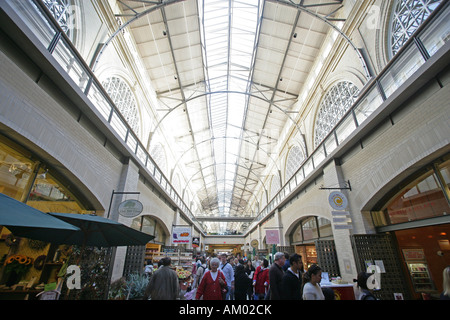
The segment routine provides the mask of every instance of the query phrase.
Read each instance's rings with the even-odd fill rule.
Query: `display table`
[[[354,285],[350,284],[340,284],[328,283],[322,284],[321,282],[321,287],[324,288],[330,288],[334,291],[335,295],[335,300],[355,300]]]

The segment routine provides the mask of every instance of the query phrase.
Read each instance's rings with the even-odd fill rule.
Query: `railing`
[[[253,226],[273,212],[281,202],[304,182],[308,175],[325,163],[329,155],[341,145],[345,143],[347,138],[360,126],[403,84],[431,57],[450,39],[450,13],[448,2],[443,2],[421,26],[379,75],[368,84],[352,107],[316,149],[303,163],[296,172],[255,218],[248,230],[252,230]],[[25,1],[8,1],[18,12],[22,12],[21,17],[62,67],[92,103],[101,115],[110,125],[148,172],[178,207],[185,214],[202,230],[191,211],[156,164],[96,78],[53,17],[40,0],[29,0]]]
[[[378,76],[370,81],[350,109],[312,153],[302,164],[297,171],[268,203],[257,216],[247,230],[251,230],[260,221],[271,214],[280,204],[289,195],[316,169],[323,165],[331,153],[341,145],[346,143],[346,139],[360,126],[402,85],[428,60],[442,47],[450,40],[450,11],[448,2],[443,2],[416,31]]]
[[[197,227],[204,232],[202,227],[195,218],[193,214],[155,162],[106,92],[94,74],[85,62],[72,43],[46,7],[40,0],[29,0],[23,1],[11,0],[7,0],[8,4],[12,7],[43,45],[52,55],[59,64],[67,73],[76,85],[89,100],[99,113],[126,145],[131,153],[134,154],[141,164],[154,179],[170,199],[172,199],[180,211],[190,218]]]

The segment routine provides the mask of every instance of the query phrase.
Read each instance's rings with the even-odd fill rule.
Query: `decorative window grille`
[[[278,174],[277,174],[272,177],[272,178],[270,190],[270,195],[269,199],[273,199],[277,193],[281,188],[280,178]]]
[[[296,172],[303,161],[304,160],[304,156],[302,151],[300,147],[296,146],[293,146],[289,152],[286,164],[285,180],[288,181],[295,173]]]
[[[348,81],[342,81],[331,88],[322,101],[317,117],[315,128],[315,147],[317,147],[342,118],[354,103],[360,91],[354,84]]]
[[[166,155],[164,149],[162,145],[158,143],[150,150],[150,154],[152,158],[156,163],[162,172],[165,174],[167,173],[167,162]]]
[[[75,18],[75,14],[74,7],[69,0],[43,0],[43,2],[47,7],[64,32],[65,32],[68,37],[72,37],[72,32],[74,28]]]
[[[391,52],[394,56],[419,27],[438,6],[443,0],[397,0],[394,7],[391,25]]]
[[[102,83],[105,90],[119,110],[130,126],[136,135],[139,135],[140,127],[139,122],[139,118],[136,100],[129,86],[121,79],[117,77],[111,77],[107,79]]]

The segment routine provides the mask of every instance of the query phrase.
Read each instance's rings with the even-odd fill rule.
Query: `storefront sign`
[[[404,257],[406,261],[415,260],[423,261],[425,260],[425,256],[424,251],[423,249],[418,248],[416,249],[402,249]]]
[[[141,202],[137,200],[126,200],[121,203],[120,204],[118,210],[119,214],[123,216],[128,218],[132,218],[138,216],[143,210],[143,206]]]
[[[189,244],[191,241],[191,227],[176,227],[175,225],[172,229],[172,243],[175,244]]]

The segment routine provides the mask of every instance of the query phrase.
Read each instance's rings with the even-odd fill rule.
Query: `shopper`
[[[244,269],[246,274],[251,281],[252,284],[253,282],[253,277],[255,272],[255,268],[253,265],[251,260],[250,259],[245,262],[245,269]],[[248,289],[247,293],[248,299],[249,300],[253,300],[253,286],[251,285]]]
[[[277,252],[274,256],[274,262],[271,266],[269,270],[270,292],[270,300],[281,300],[282,297],[281,292],[281,284],[284,273],[282,268],[285,263],[285,254],[281,252]]]
[[[234,291],[234,273],[233,268],[229,262],[227,260],[227,256],[224,252],[220,257],[221,257],[221,262],[219,267],[222,272],[224,273],[226,280],[226,281],[228,288],[226,298],[226,300],[230,300],[230,296],[232,295],[232,291]]]
[[[289,259],[289,266],[283,276],[281,286],[281,295],[283,300],[301,300],[302,296],[302,275],[300,271],[301,263],[301,256],[295,253],[296,254],[291,255]]]
[[[235,275],[235,287],[234,296],[235,300],[247,300],[247,294],[252,285],[252,281],[248,276],[245,271],[245,267],[240,264],[236,266]]]
[[[325,300],[323,293],[319,284],[320,284],[322,271],[320,267],[314,264],[304,273],[303,278],[304,285],[303,290],[303,300]]]
[[[286,272],[290,266],[290,257],[288,253],[285,253],[285,263],[282,268],[284,272]]]
[[[210,270],[205,272],[201,281],[197,289],[196,296],[196,301],[201,299],[206,300],[223,300],[223,294],[227,289],[227,284],[224,273],[219,269],[220,260],[217,258],[212,258],[210,261]]]
[[[368,288],[367,283],[372,275],[372,274],[365,272],[360,272],[358,275],[356,282],[357,282],[357,286],[360,292],[359,299],[357,300],[377,300],[370,289]]]
[[[261,265],[261,261],[259,260],[258,256],[255,256],[254,258],[254,262],[253,260],[252,265],[253,265],[255,269],[259,267]]]
[[[251,260],[247,260],[245,264],[245,271],[248,277],[251,277],[249,278],[253,279],[253,275],[256,270],[254,266],[253,265]]]
[[[443,291],[440,296],[440,300],[450,300],[450,265],[443,270]]]
[[[263,258],[262,264],[256,268],[253,278],[254,293],[254,300],[264,300],[268,291],[269,283],[269,275],[268,260],[264,259]]]
[[[200,257],[198,261],[200,262],[200,263],[195,274],[194,281],[192,287],[193,288],[197,288],[207,268],[206,264],[206,260],[204,257]]]
[[[175,271],[171,269],[171,259],[168,257],[164,257],[166,258],[161,259],[161,266],[153,273],[147,286],[146,291],[144,296],[144,300],[175,300],[180,298],[180,289],[178,277]]]

